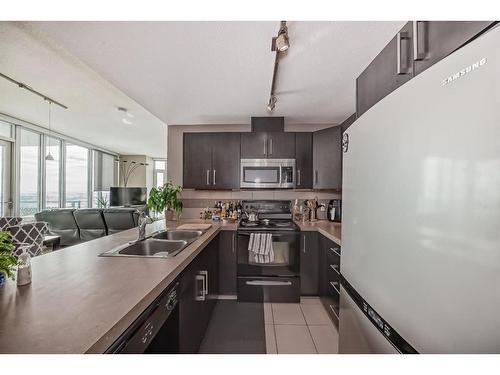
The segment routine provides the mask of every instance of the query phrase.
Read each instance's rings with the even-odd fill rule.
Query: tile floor
[[[268,354],[334,354],[338,353],[338,333],[336,328],[331,321],[320,300],[318,297],[301,297],[301,304],[275,303],[264,303],[264,310],[266,341],[266,350]]]

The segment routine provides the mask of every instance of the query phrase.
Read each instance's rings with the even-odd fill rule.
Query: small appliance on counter
[[[330,200],[327,211],[327,216],[329,221],[338,222],[342,221],[341,220],[342,200],[340,199],[332,199],[334,200]]]
[[[323,204],[319,204],[319,205],[316,211],[316,216],[317,220],[327,220],[328,211],[326,206]]]

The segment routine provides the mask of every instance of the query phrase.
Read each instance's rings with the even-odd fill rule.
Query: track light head
[[[267,108],[269,112],[272,112],[274,109],[277,102],[277,99],[274,95],[270,97],[269,102]]]
[[[281,21],[281,26],[277,37],[274,37],[272,41],[272,51],[283,52],[287,51],[290,45],[289,43],[288,30],[286,23],[286,21]]]

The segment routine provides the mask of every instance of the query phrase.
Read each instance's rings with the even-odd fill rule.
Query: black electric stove
[[[237,267],[238,301],[249,302],[300,302],[300,228],[292,221],[291,201],[278,201],[262,200],[260,201],[242,201],[243,217],[240,221],[237,231]],[[264,235],[272,240],[273,256],[261,261],[256,256],[250,245],[252,235],[255,241],[261,240]],[[253,221],[248,219],[257,213],[258,219]]]

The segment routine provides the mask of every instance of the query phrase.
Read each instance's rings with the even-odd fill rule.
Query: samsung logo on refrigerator
[[[442,82],[443,85],[446,85],[460,78],[486,64],[487,60],[486,58],[483,58],[462,69],[456,73],[444,79]]]

